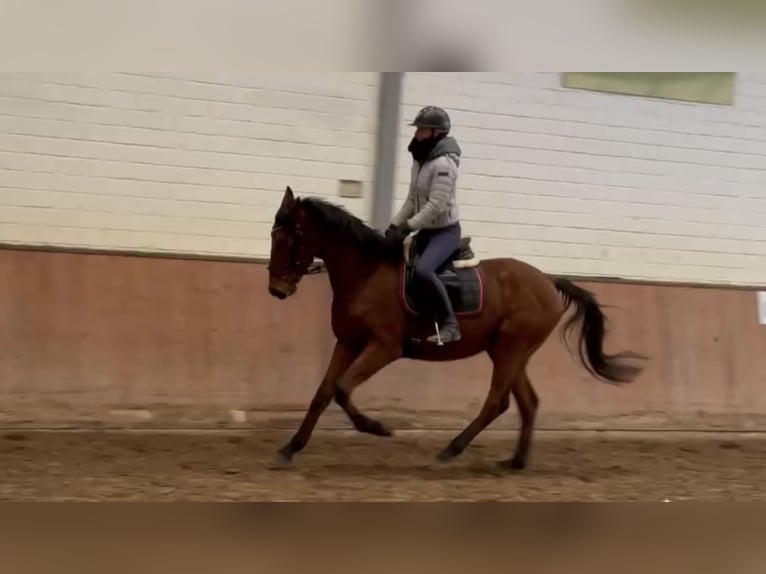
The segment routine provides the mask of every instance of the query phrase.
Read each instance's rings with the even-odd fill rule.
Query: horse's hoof
[[[368,433],[375,436],[382,437],[389,437],[393,436],[393,431],[385,425],[378,421],[374,421],[366,431]]]
[[[283,469],[291,466],[293,455],[292,451],[285,449],[281,449],[277,454],[274,459],[271,469]]]
[[[505,470],[511,470],[518,471],[526,469],[526,461],[519,457],[513,457],[513,458],[506,460],[501,461],[497,463],[498,467]]]
[[[450,461],[457,456],[450,448],[446,448],[437,455],[436,460],[441,463],[446,463]]]

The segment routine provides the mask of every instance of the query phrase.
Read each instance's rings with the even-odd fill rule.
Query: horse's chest
[[[361,334],[365,328],[365,322],[363,318],[363,314],[359,314],[356,309],[352,306],[341,304],[333,304],[332,313],[332,328],[335,335],[338,339],[352,338]]]
[[[333,304],[332,313],[332,326],[334,334],[340,339],[352,339],[359,340],[367,336],[372,332],[391,329],[391,320],[399,316],[397,312],[397,301],[395,292],[391,294],[391,302],[371,297],[360,297],[349,303],[339,303]]]

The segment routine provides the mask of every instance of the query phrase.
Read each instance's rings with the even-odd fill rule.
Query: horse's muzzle
[[[273,287],[269,287],[269,292],[270,294],[278,299],[282,300],[286,299],[288,295],[284,292],[280,290]]]
[[[269,293],[274,297],[278,299],[283,300],[293,295],[297,291],[297,286],[288,281],[277,279],[270,281],[268,289]]]

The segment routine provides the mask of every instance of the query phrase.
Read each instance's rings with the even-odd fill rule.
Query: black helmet
[[[409,125],[413,126],[440,129],[448,133],[451,128],[451,121],[449,116],[446,111],[439,107],[433,106],[426,106],[420,110],[413,121]]]

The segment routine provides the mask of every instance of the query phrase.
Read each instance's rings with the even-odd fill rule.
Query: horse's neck
[[[368,259],[356,248],[350,245],[334,245],[330,248],[323,249],[319,255],[325,263],[331,286],[336,296],[353,295],[361,287],[372,268],[372,262]]]

